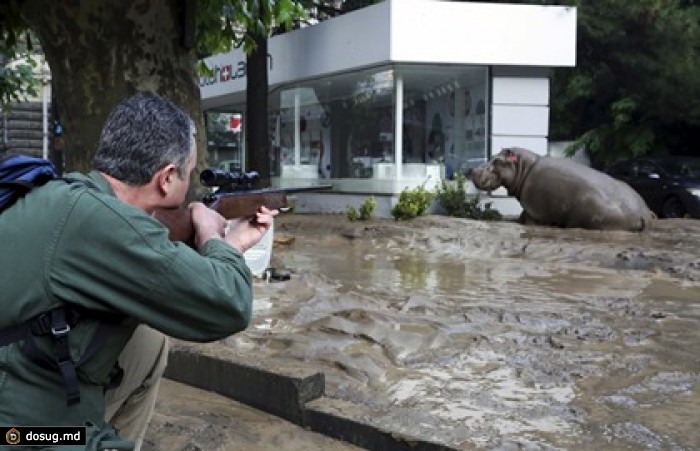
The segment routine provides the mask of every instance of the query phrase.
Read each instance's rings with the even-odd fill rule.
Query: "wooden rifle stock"
[[[329,189],[329,185],[298,188],[282,189],[265,189],[242,191],[236,191],[213,196],[213,202],[208,203],[208,207],[214,209],[226,219],[245,218],[253,217],[261,205],[273,210],[288,207],[287,193],[296,192]],[[178,208],[176,209],[161,209],[154,212],[154,217],[166,226],[170,232],[169,236],[172,241],[180,241],[193,247],[195,232],[189,208]]]

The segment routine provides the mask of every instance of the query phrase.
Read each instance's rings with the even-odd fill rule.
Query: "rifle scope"
[[[219,187],[232,186],[247,185],[252,186],[259,178],[259,173],[256,171],[243,172],[227,171],[219,169],[210,168],[202,171],[200,175],[200,182],[203,186],[210,187]]]

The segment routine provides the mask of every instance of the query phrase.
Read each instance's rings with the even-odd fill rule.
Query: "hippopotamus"
[[[526,149],[515,147],[504,149],[484,165],[471,171],[469,177],[479,190],[492,191],[502,186],[519,201],[523,209],[520,219],[520,223],[571,228],[607,230],[641,231],[653,221],[654,216],[638,193],[625,183],[599,171],[567,158],[540,156]]]

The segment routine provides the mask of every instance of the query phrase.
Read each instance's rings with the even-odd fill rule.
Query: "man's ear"
[[[177,168],[174,164],[168,164],[156,172],[154,178],[156,183],[156,187],[163,196],[167,196],[171,189],[172,184],[179,175]]]

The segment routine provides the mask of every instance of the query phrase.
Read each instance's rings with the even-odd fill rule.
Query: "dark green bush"
[[[375,209],[377,205],[377,200],[372,196],[368,196],[364,201],[360,207],[359,214],[359,219],[364,220],[368,220],[372,218]]]
[[[359,220],[360,216],[356,208],[352,206],[348,206],[346,210],[346,218],[350,221],[354,221]]]
[[[425,214],[435,196],[434,194],[425,189],[424,185],[411,189],[405,188],[400,194],[397,204],[392,208],[391,213],[395,220],[402,220],[411,219]]]
[[[349,206],[346,211],[346,217],[349,221],[364,220],[368,220],[372,218],[375,209],[377,205],[377,202],[374,196],[368,196],[363,202],[358,211],[355,207]]]
[[[483,209],[480,205],[480,196],[469,197],[466,192],[466,179],[464,175],[457,173],[452,184],[443,178],[440,186],[437,191],[437,200],[448,216],[464,218],[488,220],[501,220],[502,216],[499,212],[491,207],[491,202],[485,203]]]

